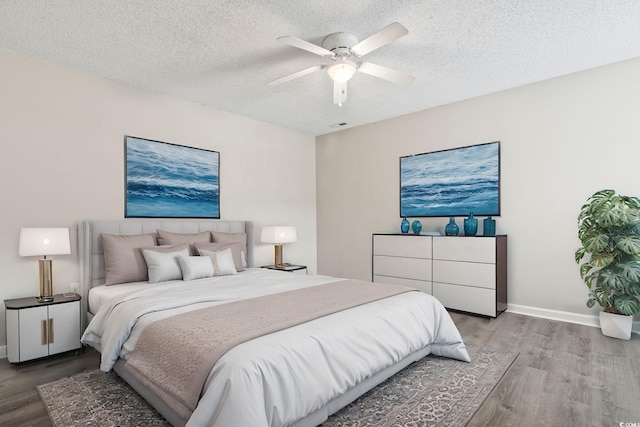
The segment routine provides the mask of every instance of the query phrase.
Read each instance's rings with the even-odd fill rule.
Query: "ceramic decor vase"
[[[471,212],[468,217],[464,219],[464,228],[465,236],[475,236],[477,232],[477,229],[478,221],[474,216],[473,212]]]
[[[449,222],[445,227],[445,235],[450,236],[454,236],[458,235],[459,231],[459,226],[455,223],[455,219],[452,215],[449,220]]]
[[[496,234],[496,224],[495,220],[491,218],[491,216],[487,217],[489,218],[484,219],[483,224],[483,235],[486,236],[495,236]]]
[[[412,229],[414,234],[420,234],[422,227],[422,225],[420,221],[418,220],[414,220],[411,225]]]
[[[402,219],[400,230],[401,228],[401,233],[405,234],[409,232],[410,225],[409,221],[405,218]]]

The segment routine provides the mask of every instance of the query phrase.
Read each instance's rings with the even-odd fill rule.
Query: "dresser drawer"
[[[373,275],[379,275],[428,281],[432,280],[431,268],[432,270],[431,261],[419,258],[406,258],[390,256],[374,255],[373,260]]]
[[[496,270],[494,264],[490,264],[466,262],[437,260],[433,260],[433,281],[438,282],[491,289],[496,289]]]
[[[447,308],[489,316],[496,317],[497,313],[496,308],[496,290],[439,283],[434,281],[433,286],[433,295]]]
[[[373,281],[376,282],[395,284],[402,285],[418,289],[425,293],[432,294],[432,281],[426,281],[411,279],[395,277],[375,275],[374,274]]]
[[[496,263],[496,240],[492,237],[458,237],[449,236],[445,237],[433,237],[433,259],[446,260],[464,261],[486,263]]]
[[[382,255],[402,257],[421,258],[430,259],[432,254],[432,240],[431,236],[394,235],[373,235],[373,255]]]

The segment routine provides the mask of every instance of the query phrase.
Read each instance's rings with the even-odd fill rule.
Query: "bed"
[[[302,275],[253,267],[253,225],[244,221],[164,220],[123,220],[119,221],[84,221],[79,228],[84,323],[83,343],[101,351],[101,370],[113,369],[175,426],[314,426],[390,376],[429,353],[469,361],[469,357],[460,335],[444,307],[431,296],[415,290],[389,288],[370,290],[375,284],[318,275]],[[164,231],[173,235],[197,236],[211,232],[221,237],[245,235],[246,243],[240,257],[233,255],[239,272],[189,280],[176,279],[151,282],[153,262],[149,262],[149,280],[131,281],[105,286],[106,271],[114,260],[105,261],[104,246],[110,244],[106,237],[134,238]],[[207,334],[243,326],[250,337],[228,345],[195,342]],[[194,403],[175,390],[197,389]],[[220,350],[209,366],[200,367],[195,361],[206,359]],[[354,298],[371,293],[349,306],[351,297],[341,297],[355,288]],[[289,311],[311,316],[305,320],[292,321]],[[253,307],[270,306],[272,314],[258,313]],[[180,251],[186,254],[195,248],[188,245]],[[221,265],[228,253],[218,252]],[[148,379],[156,375],[162,378],[153,383]],[[168,337],[168,332],[176,330],[181,333]],[[148,352],[154,359],[144,359]]]

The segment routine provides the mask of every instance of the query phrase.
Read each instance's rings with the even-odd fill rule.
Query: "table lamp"
[[[264,226],[262,229],[261,238],[261,242],[274,244],[274,263],[273,267],[278,268],[283,268],[288,265],[282,262],[282,244],[287,243],[292,243],[297,241],[296,227],[290,226]]]
[[[21,228],[20,236],[19,251],[19,256],[44,256],[39,261],[39,277],[40,281],[39,286],[40,293],[38,298],[38,302],[48,302],[53,301],[52,260],[47,258],[47,256],[54,255],[63,255],[70,254],[70,241],[68,228]]]

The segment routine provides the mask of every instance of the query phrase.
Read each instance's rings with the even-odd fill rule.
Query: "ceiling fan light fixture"
[[[346,82],[352,78],[355,73],[357,69],[356,64],[351,61],[347,60],[342,60],[328,67],[327,72],[332,79],[336,82],[340,82],[341,83]]]

